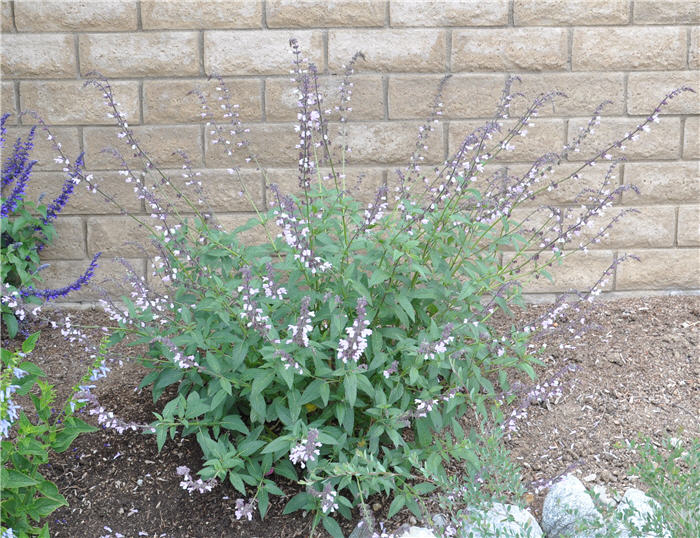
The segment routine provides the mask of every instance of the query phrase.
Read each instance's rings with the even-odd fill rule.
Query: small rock
[[[623,526],[619,528],[620,538],[628,538],[631,536],[639,536],[639,532],[658,508],[658,503],[649,497],[640,490],[635,488],[630,488],[625,493],[621,501],[616,510],[617,513],[632,512],[627,518]],[[642,538],[672,538],[671,534],[666,528],[660,534],[654,533],[645,533]]]
[[[585,524],[586,521],[596,522],[603,518],[596,508],[584,485],[575,477],[571,475],[567,475],[561,480],[554,484],[545,498],[542,514],[542,528],[548,538],[557,538],[561,536],[576,536],[576,538],[586,538],[596,535],[592,533],[578,532],[579,526]]]
[[[468,509],[467,519],[462,527],[460,536],[468,536],[472,538],[483,538],[495,536],[506,536],[514,538],[539,538],[543,536],[542,531],[536,520],[528,511],[513,505],[494,503],[488,511],[476,509]]]
[[[425,528],[412,526],[408,530],[405,534],[400,535],[400,538],[436,538],[435,534],[430,530]]]
[[[376,512],[378,512],[382,507],[381,503],[377,502],[376,502],[372,504],[372,510]]]
[[[417,524],[417,520],[414,516],[410,516],[408,521],[411,525],[415,525]]]
[[[601,480],[604,482],[609,483],[614,481],[614,478],[613,473],[606,469],[601,471],[599,475]]]
[[[358,524],[349,536],[348,538],[372,538],[374,530],[374,521],[368,522],[363,519]]]
[[[591,488],[596,495],[599,502],[604,506],[611,508],[616,507],[617,503],[614,498],[609,495],[605,486],[599,485],[595,485]]]
[[[432,516],[432,518],[433,524],[438,527],[444,527],[448,524],[448,520],[447,519],[444,515],[440,514],[436,514]]]

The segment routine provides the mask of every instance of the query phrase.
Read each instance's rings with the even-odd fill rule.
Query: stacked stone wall
[[[82,86],[88,72],[95,70],[108,77],[138,139],[167,173],[179,178],[182,161],[176,150],[183,149],[200,175],[216,211],[227,226],[239,225],[252,214],[225,170],[233,165],[222,150],[210,142],[197,99],[187,93],[194,88],[213,89],[206,76],[217,72],[229,84],[243,120],[250,129],[250,147],[268,171],[268,181],[293,189],[296,181],[295,101],[291,92],[289,38],[295,36],[322,74],[322,84],[337,88],[337,74],[356,51],[363,51],[365,60],[358,61],[348,143],[352,150],[348,178],[364,173],[364,190],[395,179],[394,169],[406,164],[437,85],[446,72],[453,75],[444,92],[444,120],[425,152],[426,166],[444,162],[468,131],[491,117],[506,78],[513,73],[523,78],[519,90],[531,96],[556,88],[570,97],[544,110],[525,140],[499,164],[518,172],[544,152],[559,149],[585,125],[592,110],[604,99],[612,100],[595,135],[600,144],[611,141],[642,121],[668,91],[684,84],[700,90],[700,3],[694,0],[452,0],[437,1],[317,0],[60,1],[2,0],[1,111],[14,113],[9,139],[27,130],[28,116],[17,120],[17,112],[31,108],[45,119],[69,156],[85,151],[87,170],[131,212],[148,213],[119,174],[117,161],[102,148],[121,144],[97,90]],[[613,228],[609,238],[554,270],[555,281],[538,280],[527,287],[532,294],[546,294],[587,285],[622,252],[639,255],[643,262],[620,265],[605,290],[618,294],[700,290],[700,98],[688,92],[673,101],[647,135],[629,146],[615,182],[639,185],[641,196],[625,193],[618,204],[640,210]],[[57,221],[58,239],[43,255],[50,265],[43,274],[46,285],[60,285],[81,272],[96,251],[105,252],[98,279],[119,275],[123,269],[108,258],[121,255],[145,275],[148,255],[138,245],[144,234],[115,208],[80,188]],[[30,195],[56,196],[64,180],[49,143],[41,139],[35,149],[36,167]],[[265,179],[244,161],[241,153],[237,162],[257,204],[266,204]],[[552,194],[549,203],[570,206],[577,191],[567,188]],[[584,178],[592,184],[604,175],[602,168]],[[70,300],[93,300],[89,292],[80,292]]]

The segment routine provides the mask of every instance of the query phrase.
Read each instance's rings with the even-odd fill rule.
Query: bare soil
[[[575,350],[558,348],[565,340],[551,340],[538,373],[542,380],[570,361],[580,367],[571,377],[562,396],[556,401],[530,407],[527,419],[506,443],[516,461],[522,466],[525,483],[554,477],[576,463],[574,473],[588,483],[603,484],[618,490],[645,486],[625,471],[637,460],[625,442],[644,434],[660,445],[662,438],[672,436],[687,440],[700,437],[697,411],[700,407],[700,296],[674,296],[618,300],[602,303],[594,317],[598,326],[579,341]],[[240,495],[227,483],[206,494],[189,494],[180,487],[175,467],[186,464],[194,471],[200,468],[201,453],[194,437],[168,442],[159,454],[154,437],[131,431],[120,434],[103,430],[79,437],[67,452],[53,455],[43,473],[56,483],[71,505],[50,515],[51,536],[72,538],[104,536],[119,533],[127,537],[309,537],[311,518],[299,514],[281,515],[287,498],[273,498],[266,520],[237,521],[234,516],[235,499]],[[102,404],[124,420],[148,423],[165,402],[153,403],[149,390],[134,390],[146,371],[135,362],[128,362],[101,381],[96,392]],[[59,331],[41,326],[42,334],[33,356],[63,397],[92,362],[79,345],[66,343]],[[371,501],[389,531],[414,518],[404,510],[388,521],[384,519],[391,500],[378,497]],[[99,310],[70,311],[74,324],[101,326],[107,320]],[[538,520],[546,490],[538,493],[532,486],[526,500]],[[515,315],[522,320],[546,306],[533,305]],[[357,513],[354,520],[340,523],[348,535],[360,519]],[[138,349],[122,348],[124,359],[137,355]],[[291,496],[299,490],[291,483],[281,486]],[[92,328],[86,332],[98,343],[101,331]]]

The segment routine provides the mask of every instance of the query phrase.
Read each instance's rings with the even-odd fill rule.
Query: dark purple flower
[[[81,153],[78,157],[73,165],[73,169],[68,172],[68,177],[64,183],[61,194],[47,207],[46,217],[41,221],[45,224],[48,224],[56,218],[67,202],[73,192],[75,186],[79,181],[77,178],[79,177],[81,168],[85,165],[83,159],[85,153]]]
[[[26,140],[23,144],[22,139],[18,138],[14,146],[13,152],[4,163],[2,169],[2,187],[6,187],[14,182],[14,187],[9,197],[3,201],[0,211],[0,218],[5,218],[14,212],[22,198],[33,167],[36,161],[29,161],[29,153],[33,147],[33,140],[36,128],[33,126]]]
[[[94,272],[98,265],[97,260],[101,254],[99,251],[93,258],[85,273],[72,283],[62,288],[38,290],[30,286],[20,291],[22,297],[34,296],[48,300],[53,300],[67,295],[73,291],[77,291],[93,277]]]

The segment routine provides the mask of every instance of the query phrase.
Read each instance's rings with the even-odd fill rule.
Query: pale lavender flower
[[[397,371],[398,363],[397,361],[393,361],[391,365],[388,369],[384,370],[383,373],[384,377],[388,379],[389,377]]]
[[[330,483],[326,483],[322,491],[318,491],[313,488],[308,488],[307,491],[314,496],[321,499],[321,508],[324,513],[332,513],[338,509],[338,503],[336,502],[337,494]]]
[[[153,340],[163,343],[173,354],[172,360],[178,367],[183,369],[194,368],[202,369],[196,361],[194,355],[183,356],[183,354],[169,337],[161,337],[159,336]]]
[[[364,217],[363,222],[357,233],[369,233],[370,229],[382,218],[387,207],[387,194],[388,190],[386,185],[381,185],[377,191],[373,202],[369,203],[364,212]]]
[[[240,498],[236,500],[236,506],[235,515],[236,519],[246,518],[250,521],[252,520],[256,502],[256,498],[249,501]]]
[[[285,366],[285,369],[289,369],[291,368],[298,372],[300,375],[303,374],[303,370],[299,364],[294,360],[290,354],[283,350],[277,350],[275,355],[278,355]]]
[[[213,478],[206,481],[204,481],[200,478],[193,480],[191,476],[189,467],[182,465],[184,466],[177,466],[176,473],[184,478],[180,483],[181,487],[191,493],[195,491],[202,493],[211,491],[217,484],[217,480]]]
[[[281,194],[276,184],[269,186],[275,196],[277,208],[273,211],[276,216],[276,223],[283,230],[280,235],[295,252],[293,257],[313,274],[331,269],[332,265],[315,255],[311,247],[309,237],[310,232],[306,220],[297,215],[299,211],[291,197]]]
[[[239,315],[241,319],[247,320],[247,327],[251,327],[262,336],[266,338],[269,330],[272,328],[269,317],[263,313],[263,311],[259,304],[255,299],[256,295],[259,293],[259,289],[251,287],[252,277],[252,273],[250,267],[246,266],[240,269],[243,276],[243,284],[237,288],[242,305],[243,310]]]
[[[307,296],[302,299],[300,309],[300,315],[296,325],[289,325],[288,328],[292,337],[285,342],[288,344],[294,343],[302,347],[309,347],[309,340],[308,335],[313,329],[311,321],[315,314],[314,312],[309,310],[310,297]]]
[[[423,354],[425,360],[434,359],[437,354],[441,354],[447,352],[447,346],[453,342],[454,338],[451,334],[453,327],[453,323],[447,323],[443,329],[440,340],[431,344],[424,342],[421,345],[419,349],[419,353]]]
[[[339,506],[337,502],[336,503],[337,493],[329,482],[324,487],[323,492],[315,492],[314,495],[321,498],[321,508],[324,513],[331,513],[337,510]]]
[[[113,429],[120,434],[129,429],[133,431],[140,429],[146,432],[156,433],[154,429],[151,425],[140,424],[133,422],[127,422],[115,416],[113,412],[106,410],[100,403],[97,397],[91,392],[95,385],[79,385],[79,391],[74,395],[74,399],[70,401],[71,408],[74,410],[77,403],[88,403],[90,407],[89,412],[90,415],[97,415],[98,424],[102,425],[105,428]]]
[[[416,404],[416,409],[414,415],[417,418],[422,418],[427,416],[429,412],[433,410],[438,401],[437,399],[425,399],[427,400],[414,399],[414,403]]]
[[[287,294],[287,290],[283,287],[279,287],[274,278],[274,273],[272,264],[267,261],[266,266],[267,276],[262,277],[262,286],[266,297],[275,297],[280,300]]]
[[[306,467],[306,462],[311,461],[315,461],[320,454],[320,449],[323,445],[318,440],[319,431],[314,428],[310,428],[307,434],[307,438],[291,449],[289,457],[293,464],[299,463],[302,469]]]
[[[369,321],[366,317],[366,310],[367,300],[361,296],[357,301],[356,310],[357,316],[352,326],[345,329],[349,338],[340,340],[338,346],[338,354],[337,358],[346,364],[350,358],[357,363],[367,347],[367,337],[372,334],[372,330],[368,328]]]

